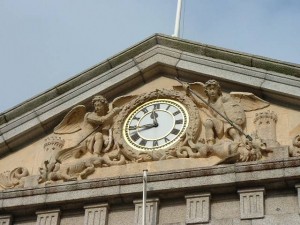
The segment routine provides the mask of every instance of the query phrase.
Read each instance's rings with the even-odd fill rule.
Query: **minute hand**
[[[151,128],[156,126],[153,124],[144,124],[146,125],[136,126],[131,126],[130,125],[129,130],[134,130],[138,128]]]

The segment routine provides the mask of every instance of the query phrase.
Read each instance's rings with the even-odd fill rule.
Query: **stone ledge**
[[[286,186],[286,179],[293,179],[285,174],[285,169],[294,170],[296,174],[299,167],[286,167],[285,161],[290,162],[295,161],[299,162],[299,158],[294,158],[286,160],[270,162],[263,162],[249,163],[248,167],[243,163],[232,165],[227,165],[215,166],[204,168],[195,168],[190,171],[186,170],[175,170],[166,172],[152,173],[148,173],[148,184],[149,196],[157,192],[183,192],[190,193],[190,191],[208,191],[213,193],[218,188],[223,188],[230,187],[233,192],[237,191],[242,186],[254,187],[258,185],[263,186],[268,190],[268,186],[273,182],[277,183],[281,183]],[[113,197],[131,196],[136,198],[142,191],[142,174],[137,175],[78,181],[68,182],[52,185],[48,185],[44,187],[28,188],[19,188],[1,191],[0,194],[0,210],[3,208],[17,208],[24,205],[33,206],[49,204],[57,204],[63,202],[76,202],[85,200],[89,201],[93,199],[107,200]],[[270,170],[276,169],[282,175],[274,177]],[[247,179],[247,174],[250,174],[256,177],[254,182],[251,177]],[[246,179],[238,179],[238,176],[244,176]],[[254,170],[255,163],[258,170]],[[299,174],[295,179],[295,183],[299,176]]]

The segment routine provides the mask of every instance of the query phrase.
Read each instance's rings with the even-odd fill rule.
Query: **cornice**
[[[46,91],[4,112],[0,116],[0,125],[8,122],[16,118],[33,110],[46,102],[56,98],[71,90],[77,86],[90,80],[97,76],[110,70],[133,58],[157,45],[168,47],[172,49],[207,57],[222,60],[249,67],[256,68],[279,73],[284,74],[289,76],[300,77],[300,65],[249,54],[209,45],[177,38],[161,34],[155,34],[133,46],[84,71]]]
[[[46,97],[47,101],[40,103],[36,107],[17,117],[18,114],[30,108],[25,104],[5,114],[10,120],[0,126],[0,156],[16,150],[25,143],[29,143],[30,140],[51,133],[54,126],[58,124],[64,115],[74,106],[80,104],[86,104],[91,100],[92,96],[99,93],[105,95],[108,99],[112,99],[129,91],[149,81],[162,74],[171,78],[178,77],[183,80],[196,81],[205,81],[211,78],[216,79],[222,83],[222,87],[226,89],[230,89],[238,87],[237,90],[242,90],[252,92],[265,98],[273,99],[284,102],[285,104],[300,105],[300,78],[246,66],[222,60],[182,51],[160,45],[155,46],[128,60],[98,75],[94,74],[93,77],[84,82],[83,80],[77,81],[78,77],[75,78],[76,82],[71,81],[56,87],[53,91],[65,89],[57,96],[52,99]],[[42,100],[45,97],[40,96]]]

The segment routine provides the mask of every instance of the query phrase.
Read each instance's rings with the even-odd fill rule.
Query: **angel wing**
[[[112,108],[119,107],[121,107],[135,98],[139,96],[136,95],[124,95],[126,96],[121,96],[114,99],[112,103]]]
[[[81,125],[84,119],[84,117],[86,113],[86,107],[83,105],[79,105],[71,109],[60,123],[60,124],[55,127],[54,129],[54,133],[57,134],[69,134],[77,132],[77,131],[81,130]]]
[[[247,112],[265,108],[269,106],[270,104],[267,102],[258,97],[252,93],[246,92],[231,92],[230,95],[234,100],[242,105],[244,110]]]

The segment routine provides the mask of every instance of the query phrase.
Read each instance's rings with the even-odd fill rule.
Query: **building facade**
[[[141,225],[143,170],[148,170],[148,177],[146,213],[147,224],[170,225],[196,224],[225,225],[263,225],[267,224],[294,225],[300,224],[299,205],[300,169],[300,65],[292,64],[175,38],[159,34],[155,34],[137,45],[87,70],[67,81],[1,115],[0,120],[0,224],[10,225],[81,225]]]

